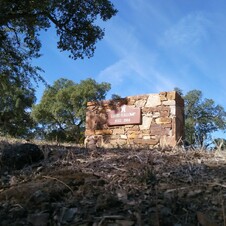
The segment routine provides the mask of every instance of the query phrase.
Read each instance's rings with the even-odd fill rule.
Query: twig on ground
[[[42,176],[43,178],[55,180],[66,186],[72,193],[73,194],[74,194],[73,190],[70,188],[72,187],[70,187],[62,181],[54,177],[48,176]]]

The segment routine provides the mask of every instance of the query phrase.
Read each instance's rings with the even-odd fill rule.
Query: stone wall
[[[184,101],[177,92],[173,91],[174,92],[162,92],[158,94],[150,94],[135,96],[131,96],[121,99],[98,102],[88,102],[87,104],[85,140],[85,145],[88,147],[104,147],[108,148],[119,147],[130,148],[143,147],[150,148],[162,146],[169,146],[174,147],[184,138]]]

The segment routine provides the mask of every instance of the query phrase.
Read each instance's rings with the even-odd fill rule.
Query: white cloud
[[[121,88],[120,92],[126,93],[125,87],[129,86],[130,88],[129,93],[133,89],[142,93],[158,92],[166,90],[172,90],[176,86],[176,82],[172,80],[171,76],[162,69],[159,68],[157,64],[158,58],[158,53],[149,46],[145,45],[139,38],[139,33],[138,35],[132,26],[119,18],[115,24],[113,23],[110,25],[111,29],[106,32],[108,34],[105,38],[105,40],[109,45],[118,58],[112,65],[110,65],[99,73],[98,78],[99,81],[107,81],[112,84],[112,88],[118,90]]]

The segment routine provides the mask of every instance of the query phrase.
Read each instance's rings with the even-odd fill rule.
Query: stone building
[[[174,92],[162,92],[158,94],[150,94],[134,96],[128,96],[128,97],[115,100],[109,100],[98,102],[87,102],[85,141],[85,145],[88,147],[92,147],[96,146],[99,147],[112,148],[116,147],[131,148],[143,147],[148,148],[167,146],[173,147],[183,140],[184,134],[184,101],[177,92],[173,91]]]

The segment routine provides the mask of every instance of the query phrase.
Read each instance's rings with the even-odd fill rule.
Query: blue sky
[[[43,75],[49,84],[62,77],[78,82],[90,77],[99,82],[110,82],[112,87],[107,97],[110,98],[112,94],[117,94],[123,97],[133,95],[152,93],[157,93],[163,91],[171,91],[177,86],[185,92],[195,89],[202,90],[204,98],[212,98],[216,103],[222,105],[226,110],[226,12],[226,0],[207,0],[203,1],[199,0],[111,0],[118,10],[118,14],[109,21],[99,24],[105,28],[105,37],[96,46],[96,51],[94,57],[90,59],[80,60],[75,61],[68,58],[68,54],[59,51],[56,47],[57,38],[53,29],[47,32],[41,34],[42,46],[41,52],[43,56],[34,62],[46,71]],[[41,84],[37,93],[38,100],[42,95],[44,88]]]

